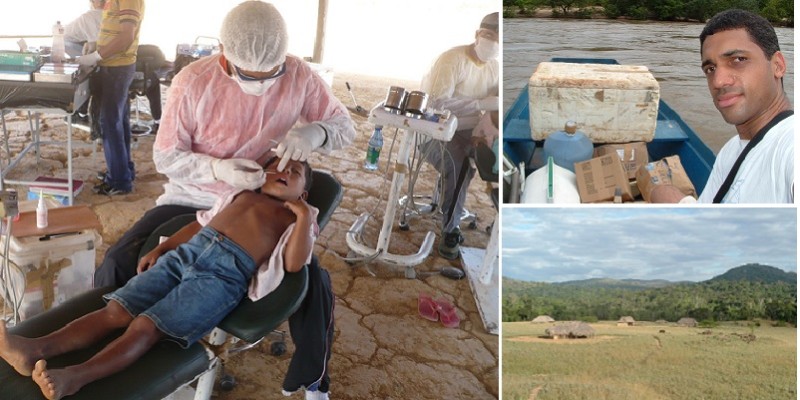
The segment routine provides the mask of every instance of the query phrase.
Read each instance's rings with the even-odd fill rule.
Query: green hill
[[[791,284],[796,284],[797,280],[797,274],[793,272],[788,272],[771,266],[758,264],[748,264],[733,268],[724,273],[709,280],[710,282],[721,281],[749,281],[770,283],[779,282],[785,282]]]

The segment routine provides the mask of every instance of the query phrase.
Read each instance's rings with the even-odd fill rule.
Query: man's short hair
[[[487,15],[482,19],[479,29],[485,29],[490,30],[496,33],[499,33],[499,12],[495,12]]]
[[[707,23],[700,35],[701,51],[705,40],[708,36],[725,31],[739,29],[744,29],[753,42],[757,44],[763,51],[767,59],[771,59],[775,52],[780,50],[777,36],[773,27],[769,21],[762,17],[751,12],[739,9],[730,9],[719,13],[712,17]]]
[[[310,165],[307,161],[302,161],[301,164],[303,165],[305,174],[305,183],[304,190],[309,191],[313,183],[313,171]],[[277,156],[273,156],[268,159],[264,165],[264,169],[268,167],[280,158]]]

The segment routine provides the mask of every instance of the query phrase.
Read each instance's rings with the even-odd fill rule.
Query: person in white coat
[[[102,11],[106,1],[104,0],[90,0],[90,9],[74,20],[64,26],[64,31],[65,49],[67,54],[74,59],[82,55],[85,42],[86,43],[96,42],[100,28],[102,17]]]
[[[283,18],[273,5],[260,1],[246,1],[233,8],[224,19],[220,34],[222,53],[203,58],[185,67],[176,75],[168,92],[160,129],[153,146],[153,157],[157,170],[168,178],[164,194],[157,199],[157,206],[149,211],[109,249],[95,276],[95,286],[122,285],[136,274],[136,258],[144,241],[160,224],[175,216],[210,208],[220,196],[233,188],[254,189],[266,179],[261,165],[272,152],[283,158],[277,169],[282,170],[290,159],[305,161],[313,151],[323,153],[349,145],[356,134],[346,107],[334,96],[330,87],[300,58],[287,54],[288,35]],[[333,335],[333,296],[328,275],[314,259],[309,266],[309,289],[300,310],[290,317],[290,328],[296,347],[283,387],[288,393],[305,387],[307,398],[327,398],[329,381],[327,367]]]
[[[475,35],[475,41],[471,44],[454,47],[440,55],[422,81],[421,87],[431,98],[430,107],[448,110],[458,118],[457,130],[450,142],[443,143],[435,141],[426,142],[423,151],[427,160],[439,171],[442,180],[444,197],[442,207],[444,214],[444,221],[438,250],[441,257],[452,259],[459,257],[459,244],[461,240],[459,225],[469,184],[474,175],[474,170],[468,169],[464,178],[464,182],[458,191],[458,177],[467,157],[474,149],[473,131],[477,125],[483,113],[497,111],[499,107],[498,89],[499,85],[499,13],[495,12],[484,16]]]

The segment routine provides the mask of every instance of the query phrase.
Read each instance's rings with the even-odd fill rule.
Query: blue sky
[[[507,208],[502,209],[502,277],[528,281],[558,282],[602,277],[620,279],[664,279],[672,281],[702,281],[723,273],[729,269],[747,263],[759,263],[797,272],[797,216],[795,208],[609,208]]]

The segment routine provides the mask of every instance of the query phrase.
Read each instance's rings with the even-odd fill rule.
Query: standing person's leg
[[[308,291],[300,307],[289,319],[290,332],[296,348],[291,360],[283,385],[283,390],[290,393],[305,387],[307,391],[327,393],[329,388],[328,362],[331,356],[331,349],[333,341],[334,316],[333,311],[335,301],[328,272],[320,268],[318,258],[314,255],[310,264],[308,264],[309,282]]]
[[[448,173],[447,179],[443,181],[444,189],[444,195],[443,210],[445,217],[443,228],[443,232],[452,232],[458,229],[460,224],[460,219],[464,209],[464,205],[466,198],[467,190],[475,172],[472,168],[468,168],[461,187],[459,191],[458,184],[459,175],[465,163],[468,163],[467,158],[472,150],[472,144],[471,139],[472,131],[458,131],[446,146],[446,148],[452,159],[453,167]],[[454,208],[451,215],[450,208]]]
[[[162,224],[176,216],[195,212],[199,210],[192,207],[177,205],[160,205],[146,212],[142,218],[138,221],[113,245],[108,249],[102,262],[95,272],[94,279],[94,287],[112,286],[120,287],[136,275],[136,268],[140,250],[151,233]]]
[[[468,170],[461,191],[456,193],[458,177],[465,159],[471,149],[471,130],[456,131],[451,141],[444,144],[444,151],[441,150],[441,142],[431,141],[422,147],[426,155],[426,160],[434,166],[440,174],[442,185],[443,197],[441,207],[444,217],[442,229],[442,235],[438,249],[440,256],[450,259],[454,259],[458,257],[461,236],[458,228],[465,200],[468,184],[474,174],[472,170]],[[453,202],[455,203],[452,214],[450,212]]]
[[[154,121],[153,129],[153,133],[156,133],[158,128],[162,113],[161,96],[161,88],[158,76],[155,72],[151,72],[150,77],[146,80],[151,83],[146,89],[145,94],[148,100],[152,117]]]
[[[90,97],[87,103],[90,106],[88,107],[90,122],[90,138],[94,140],[102,138],[102,130],[100,122],[100,114],[101,109],[100,104],[102,97],[102,80],[100,72],[96,72],[90,76],[89,88],[90,90]]]
[[[106,163],[108,169],[103,184],[96,186],[95,192],[105,194],[117,194],[130,192],[133,188],[133,178],[130,168],[130,129],[128,117],[128,90],[132,81],[136,66],[132,64],[128,66],[112,67],[101,67],[100,71],[103,94],[100,104],[101,109],[100,116],[101,129],[103,134],[103,145]]]

